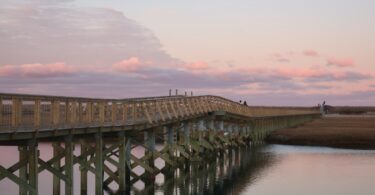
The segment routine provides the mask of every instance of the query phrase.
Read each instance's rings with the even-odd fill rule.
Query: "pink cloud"
[[[6,65],[1,67],[0,68],[0,76],[4,76],[15,75],[17,72],[17,68],[15,66],[11,65]]]
[[[116,71],[125,72],[134,72],[140,69],[141,68],[141,64],[139,59],[136,57],[131,57],[131,58],[124,60],[118,63],[112,65],[112,69]]]
[[[303,50],[303,54],[306,56],[313,57],[318,57],[319,55],[319,53],[314,50],[306,50],[304,52]]]
[[[184,65],[185,68],[192,71],[199,70],[206,70],[210,67],[209,66],[206,62],[200,61],[196,62],[195,62],[187,64]]]
[[[25,64],[21,65],[20,70],[21,70],[21,74],[27,77],[50,77],[68,75],[72,74],[77,71],[76,70],[76,69],[63,63],[56,63],[52,64]]]
[[[339,67],[351,67],[355,65],[353,60],[349,58],[340,58],[342,59],[332,57],[327,59],[327,65],[331,65]]]
[[[58,62],[60,63],[46,64],[35,63],[33,64],[23,64],[19,66],[15,65],[7,65],[0,67],[0,75],[3,76],[13,76],[34,77],[52,77],[68,75],[72,74],[76,72],[75,68],[71,66],[69,66],[64,63]]]

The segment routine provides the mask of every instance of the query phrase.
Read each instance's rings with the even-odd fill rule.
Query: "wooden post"
[[[154,171],[154,160],[155,142],[155,134],[154,129],[150,129],[152,130],[145,131],[144,137],[146,146],[145,156],[151,156],[147,159],[145,160],[148,162],[145,162],[147,165],[153,169],[152,172],[148,172],[147,176],[147,180],[153,182],[155,178]]]
[[[60,183],[60,178],[54,174],[53,175],[53,195],[60,195],[60,188],[61,190]],[[57,156],[59,153],[59,149],[60,143],[53,143],[53,156]],[[53,163],[53,167],[58,170],[60,170],[61,164],[60,160],[57,161]]]
[[[102,133],[96,133],[95,136],[96,143],[95,148],[95,167],[96,171],[95,184],[95,194],[98,195],[102,195],[103,193],[103,173],[104,175],[103,168],[103,146]],[[100,104],[103,105],[105,104]]]
[[[86,123],[90,125],[92,122],[92,102],[87,102],[86,106],[87,106],[86,110],[87,109],[86,113],[87,111],[86,115],[87,113],[87,118]]]
[[[112,101],[114,102],[112,102],[111,117],[112,125],[115,125],[116,124],[117,116],[117,102]]]
[[[80,186],[81,195],[87,195],[88,191],[87,180],[88,179],[87,176],[88,170],[86,168],[82,167],[82,169],[80,171],[81,178],[80,183],[81,188]],[[81,154],[85,154],[88,150],[88,149],[84,140],[81,140]],[[83,163],[87,163],[87,156],[84,156],[82,160]],[[91,102],[90,103],[91,105]]]
[[[103,125],[105,121],[105,102],[103,101],[104,102],[100,102],[98,106],[99,106],[99,121],[101,125]]]
[[[27,154],[28,154],[27,150],[27,146],[20,146],[18,147],[19,153],[19,160],[20,162],[26,160],[27,160]],[[25,165],[19,168],[19,178],[24,181],[27,181],[27,166]],[[23,186],[19,185],[19,195],[27,195],[27,191]]]
[[[21,114],[22,116],[21,109],[22,109],[20,104],[22,104],[21,100],[20,100],[17,98],[13,98],[12,101],[12,116],[11,125],[13,129],[17,129],[19,126],[21,119]]]
[[[136,121],[137,115],[136,110],[137,112],[136,106],[138,105],[134,102],[132,105],[132,117],[133,125]]]
[[[69,136],[65,137],[65,173],[68,179],[65,184],[65,194],[68,195],[73,195],[74,191],[73,193],[74,180],[73,169],[74,164],[73,159],[74,143],[72,137],[72,135],[67,135]],[[76,104],[76,102],[73,103]]]
[[[37,144],[36,140],[31,140],[29,143],[28,147],[29,151],[28,157],[29,157],[28,163],[29,167],[28,166],[29,174],[29,184],[36,190],[29,193],[31,195],[38,195],[38,159],[39,153]]]
[[[72,126],[72,127],[76,126],[77,118],[77,103],[75,100],[71,102],[71,107],[70,118],[70,122]]]
[[[130,170],[129,165],[130,167],[130,152],[131,148],[130,143],[130,139],[127,140],[126,135],[125,137],[125,132],[119,132],[118,136],[119,140],[119,165],[118,169],[119,175],[119,190],[118,194],[130,194]]]
[[[57,128],[59,124],[60,106],[60,102],[57,100],[53,100],[51,104],[52,108],[52,113],[51,111],[52,117],[52,123],[54,128]]]

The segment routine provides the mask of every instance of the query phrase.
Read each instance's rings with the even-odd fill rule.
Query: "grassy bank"
[[[294,128],[283,129],[275,131],[269,136],[268,136],[266,141],[270,143],[294,145],[324,146],[343,148],[364,149],[375,149],[375,115],[328,115],[324,117]]]

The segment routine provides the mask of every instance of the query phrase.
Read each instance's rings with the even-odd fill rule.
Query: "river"
[[[248,194],[265,195],[271,194],[286,195],[317,195],[331,195],[335,194],[344,195],[350,195],[354,194],[369,195],[375,194],[375,150],[359,150],[337,149],[322,147],[285,146],[281,145],[264,145],[238,150],[234,150],[220,158],[215,158],[206,163],[198,162],[193,162],[188,166],[167,176],[160,174],[156,176],[155,185],[146,184],[141,181],[136,182],[131,190],[130,194],[239,194],[244,195]],[[16,147],[2,147],[0,149],[0,164],[5,167],[11,166],[18,158]],[[39,174],[39,194],[48,195],[52,193],[52,175],[45,171]],[[0,195],[18,194],[18,188],[12,181],[5,179],[0,181]],[[47,144],[40,144],[41,158],[46,159],[51,158],[52,148]],[[75,194],[79,194],[79,165],[74,166],[75,174]],[[89,173],[89,194],[94,194],[94,176]],[[157,162],[157,166],[163,166],[164,162]],[[105,194],[113,194],[108,189]],[[136,150],[138,154],[142,153],[141,149]],[[136,172],[142,172],[142,170],[135,169]],[[110,186],[116,188],[115,183]]]

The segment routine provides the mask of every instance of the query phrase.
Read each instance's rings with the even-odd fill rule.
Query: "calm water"
[[[157,175],[155,184],[151,185],[138,181],[132,189],[131,194],[249,194],[266,194],[290,195],[311,194],[330,195],[334,194],[347,195],[351,194],[371,195],[375,194],[375,151],[347,150],[318,147],[303,147],[274,145],[260,146],[234,151],[220,158],[214,159],[207,163],[192,163],[188,166],[167,176],[161,174]],[[12,165],[18,158],[16,147],[0,147],[0,164],[5,167]],[[52,175],[44,170],[39,176],[39,194],[48,195],[52,193]],[[17,186],[7,179],[0,180],[0,195],[18,194]],[[51,157],[52,149],[48,144],[40,144],[41,158],[46,160]],[[79,194],[79,166],[75,165],[75,194]],[[89,173],[89,194],[94,194],[94,176]],[[144,151],[140,148],[135,150],[134,154],[141,155]],[[164,166],[163,161],[156,161],[158,167]],[[143,170],[138,167],[135,171],[142,174]],[[110,185],[115,189],[117,185]],[[80,150],[76,148],[77,155]],[[106,194],[111,194],[109,189]]]

